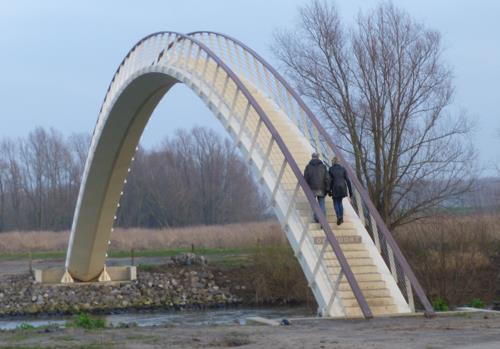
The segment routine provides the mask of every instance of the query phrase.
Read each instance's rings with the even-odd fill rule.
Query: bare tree
[[[495,165],[498,175],[500,175],[500,162],[498,161]],[[500,141],[500,128],[497,132],[497,140]],[[500,160],[500,158],[497,158],[497,160],[499,160]]]
[[[13,228],[18,229],[24,222],[24,218],[22,214],[24,206],[23,203],[25,201],[22,191],[22,184],[24,180],[24,176],[19,164],[16,143],[9,140],[4,140],[0,145],[0,154],[3,163],[2,174],[4,190],[5,207],[3,209],[3,229],[5,230]]]
[[[366,187],[378,210],[391,228],[419,218],[438,206],[445,204],[469,190],[474,152],[468,137],[471,128],[464,114],[452,115],[451,106],[454,91],[451,71],[443,61],[440,33],[426,28],[390,3],[382,3],[367,14],[360,13],[352,29],[347,29],[343,24],[336,8],[324,1],[314,0],[311,4],[300,9],[300,22],[296,28],[276,33],[273,51],[298,90],[310,103],[321,118],[337,144],[354,164],[356,174]]]
[[[213,131],[205,128],[194,128],[190,130],[178,130],[172,138],[167,138],[158,150],[147,152],[142,149],[136,154],[131,173],[126,185],[120,207],[118,224],[124,226],[139,226],[158,227],[209,224],[221,224],[257,220],[265,214],[267,206],[252,177],[248,168],[229,141],[223,139]]]
[[[72,174],[71,178],[73,179],[73,187],[76,187],[76,191],[78,191],[80,185],[81,177],[83,173],[88,151],[91,141],[91,135],[82,133],[80,134],[73,134],[69,136],[67,142],[67,146],[71,156],[72,162],[71,170]]]
[[[89,141],[89,136],[73,135],[68,139],[64,138],[60,133],[52,129],[48,130],[37,128],[26,137],[15,141],[7,139],[0,142],[0,231],[11,230],[32,230],[49,229],[56,230],[67,229],[71,222],[82,175],[85,154]]]
[[[5,212],[6,204],[5,206],[6,198],[6,188],[5,190],[6,182],[7,164],[6,164],[4,159],[0,156],[0,232],[4,231],[5,227]],[[1,148],[0,146],[0,150],[1,152]]]

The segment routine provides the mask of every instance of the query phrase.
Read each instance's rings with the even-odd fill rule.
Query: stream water
[[[256,316],[260,317],[280,320],[286,318],[312,316],[311,309],[303,307],[267,307],[263,308],[238,308],[201,310],[191,311],[156,311],[144,313],[140,312],[107,315],[103,316],[108,326],[117,326],[127,324],[133,324],[140,327],[153,326],[208,325],[215,325],[236,324],[245,325],[247,322],[247,318]],[[0,319],[0,330],[10,330],[18,328],[23,324],[27,324],[36,327],[40,327],[49,325],[62,326],[69,320],[73,318],[72,316],[51,316],[49,317],[40,317],[28,318],[30,317]]]

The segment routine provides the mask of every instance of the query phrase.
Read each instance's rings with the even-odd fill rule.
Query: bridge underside
[[[93,159],[84,183],[88,189],[84,193],[77,209],[78,234],[72,234],[67,266],[69,272],[74,279],[82,281],[88,281],[98,278],[103,269],[111,231],[126,176],[130,167],[131,160],[134,155],[143,131],[153,111],[163,96],[177,81],[167,75],[160,73],[148,73],[136,78],[127,85],[117,99],[109,113],[106,123],[97,125],[95,133],[100,133],[100,137],[92,147]]]

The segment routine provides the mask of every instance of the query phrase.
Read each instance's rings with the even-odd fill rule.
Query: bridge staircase
[[[384,262],[374,243],[348,199],[344,199],[344,224],[336,225],[337,218],[334,211],[332,198],[326,197],[327,214],[326,218],[330,228],[337,240],[350,268],[371,311],[374,316],[403,314],[414,312],[413,298],[410,294],[410,303],[405,300],[395,281],[388,267]],[[326,238],[325,233],[320,224],[313,221],[309,202],[305,200],[298,200],[295,205],[297,211],[303,221],[307,223],[307,238],[311,240],[316,250],[316,271],[313,266],[313,276],[319,267],[320,262],[324,267],[328,280],[339,280],[335,296],[340,300],[338,309],[333,309],[333,301],[324,310],[325,314],[349,317],[362,317],[363,313],[347,279],[342,276],[342,268],[332,248]],[[299,130],[273,101],[255,87],[250,87],[251,92],[268,116],[290,151],[300,169],[304,169],[311,158],[311,154],[315,149]],[[247,80],[246,85],[251,86]],[[292,190],[293,184],[288,189]]]

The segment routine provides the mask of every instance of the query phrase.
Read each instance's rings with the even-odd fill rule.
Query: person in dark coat
[[[330,191],[329,195],[333,196],[333,204],[337,218],[337,225],[343,224],[343,206],[342,202],[343,198],[348,196],[351,197],[352,195],[352,190],[351,183],[348,177],[346,169],[338,163],[338,160],[335,156],[332,160],[332,165],[329,169],[330,185]]]
[[[312,158],[306,167],[304,172],[304,176],[306,181],[313,192],[316,198],[321,209],[326,216],[325,198],[326,194],[330,191],[330,180],[327,167],[319,158],[319,155],[316,153],[312,153]],[[315,222],[318,223],[318,217],[314,216]]]

